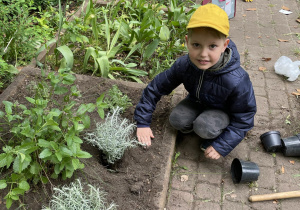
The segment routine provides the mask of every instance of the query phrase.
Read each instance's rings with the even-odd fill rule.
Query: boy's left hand
[[[218,159],[220,158],[220,154],[211,146],[209,146],[205,151],[204,153],[206,158],[213,159],[217,160]]]

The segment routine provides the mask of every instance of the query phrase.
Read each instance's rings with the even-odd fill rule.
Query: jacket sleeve
[[[243,139],[248,131],[253,128],[254,124],[254,116],[257,110],[256,105],[256,101],[252,84],[247,73],[243,75],[243,76],[239,82],[234,88],[234,89],[228,98],[227,102],[229,110],[230,124],[224,130],[215,140],[211,145],[224,157],[230,153]]]
[[[135,109],[134,118],[137,122],[137,127],[150,127],[152,119],[152,115],[156,107],[157,102],[160,100],[163,95],[167,95],[171,93],[174,89],[182,83],[182,71],[185,65],[186,56],[183,56],[176,61],[171,67],[171,68],[157,75],[147,86],[143,91],[141,98]]]

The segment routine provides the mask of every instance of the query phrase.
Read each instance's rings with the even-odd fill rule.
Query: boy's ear
[[[231,40],[227,38],[224,43],[224,47],[223,52],[224,52],[228,45],[230,41]]]
[[[186,46],[188,43],[188,35],[185,35]]]

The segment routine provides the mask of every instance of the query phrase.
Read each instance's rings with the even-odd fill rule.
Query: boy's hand
[[[211,146],[209,146],[205,151],[204,153],[206,158],[213,159],[217,160],[218,159],[220,158],[220,154]]]
[[[137,128],[137,135],[138,141],[149,146],[151,145],[151,138],[154,138],[154,136],[151,129],[149,128],[151,127],[147,127],[143,128]]]

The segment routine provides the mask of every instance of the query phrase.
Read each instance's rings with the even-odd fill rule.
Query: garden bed
[[[126,151],[123,158],[118,164],[116,170],[109,170],[99,162],[99,150],[96,148],[84,142],[82,149],[90,153],[92,158],[81,160],[85,165],[84,169],[75,172],[73,177],[64,181],[60,179],[50,180],[55,187],[68,184],[78,178],[83,182],[102,188],[107,194],[108,202],[113,202],[118,205],[118,209],[122,209],[126,210],[131,209],[161,209],[164,207],[168,185],[172,157],[174,150],[176,131],[168,124],[168,117],[171,109],[176,102],[181,99],[182,93],[180,87],[172,96],[164,96],[158,104],[153,116],[152,127],[155,138],[152,142],[152,146],[148,148],[137,147]],[[82,75],[76,75],[77,78],[76,83],[82,94],[81,103],[94,103],[101,93],[108,91],[115,83],[120,90],[130,98],[133,105],[122,115],[133,122],[133,117],[134,109],[139,100],[145,85],[131,82],[126,82]],[[3,109],[2,101],[7,100],[12,102],[16,100],[24,104],[26,103],[25,95],[29,94],[28,88],[31,81],[35,81],[39,79],[39,69],[24,68],[13,83],[0,95],[0,109]],[[21,199],[26,209],[41,209],[43,205],[47,205],[51,197],[52,193],[50,184],[43,185],[39,184],[31,187],[30,191],[25,193],[25,196]],[[101,120],[96,112],[90,113],[91,121],[91,130],[95,127],[95,123]],[[5,209],[5,190],[0,190],[0,209]],[[15,209],[18,205],[14,204],[11,209]]]

